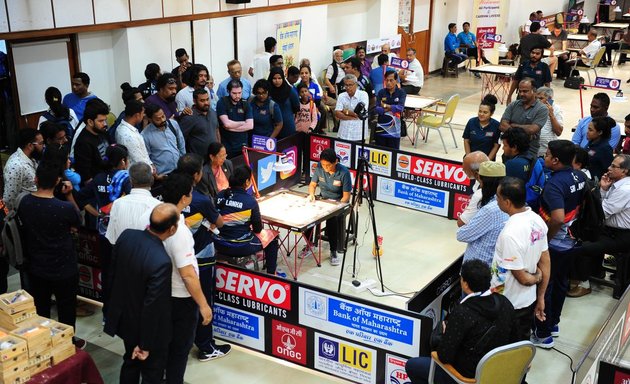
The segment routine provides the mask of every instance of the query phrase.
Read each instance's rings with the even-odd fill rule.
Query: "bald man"
[[[458,228],[469,222],[479,210],[478,204],[482,196],[482,192],[480,187],[479,170],[480,164],[489,160],[488,156],[482,151],[476,151],[468,154],[464,157],[462,166],[465,173],[471,181],[475,180],[476,182],[473,187],[473,195],[472,195],[468,205],[458,218],[457,222]]]
[[[389,43],[386,43],[381,46],[381,54],[384,54],[388,56],[388,63],[390,63],[392,57],[398,57],[395,53],[391,52],[391,47]],[[375,57],[372,63],[372,67],[373,69],[379,67],[378,62]]]
[[[172,204],[159,204],[152,210],[149,227],[143,231],[132,229],[125,230],[117,240],[112,253],[111,263],[112,271],[109,275],[109,285],[112,289],[111,294],[104,307],[105,323],[104,331],[111,336],[117,335],[124,341],[125,351],[120,376],[120,383],[139,383],[141,376],[144,383],[160,383],[166,364],[166,358],[171,337],[171,285],[172,263],[164,248],[163,241],[172,236],[177,230],[179,218],[177,208]]]

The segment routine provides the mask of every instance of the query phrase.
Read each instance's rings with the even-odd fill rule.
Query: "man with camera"
[[[356,76],[350,74],[344,76],[343,80],[345,91],[339,95],[335,110],[335,117],[340,120],[339,127],[338,138],[350,141],[360,142],[364,138],[369,137],[368,130],[368,126],[360,119],[363,117],[356,113],[355,109],[360,103],[364,104],[362,109],[366,109],[369,104],[369,97],[366,92],[358,89],[357,84],[358,81]]]

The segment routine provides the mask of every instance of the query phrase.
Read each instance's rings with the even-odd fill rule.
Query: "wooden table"
[[[592,26],[595,28],[602,29],[605,36],[609,36],[613,34],[614,30],[622,30],[627,29],[630,25],[629,23],[616,23],[614,22],[610,23],[599,23]]]
[[[567,54],[570,52],[567,50],[555,50],[554,52],[554,56],[559,56],[563,54]],[[547,57],[550,56],[551,51],[547,49],[544,49],[543,56],[543,57]]]
[[[424,133],[420,131],[420,129],[417,124],[418,118],[422,115],[422,111],[437,104],[441,99],[430,97],[425,96],[407,95],[405,102],[404,108],[406,109],[406,114],[405,119],[408,123],[410,118],[413,120],[414,131],[412,136],[406,135],[410,138],[412,145],[416,146],[417,142],[417,137],[419,133],[424,139]]]
[[[494,94],[502,105],[506,102],[509,92],[511,82],[517,70],[517,67],[506,65],[491,65],[484,65],[470,69],[471,72],[475,72],[481,75],[482,80],[481,89],[481,99],[488,94]]]

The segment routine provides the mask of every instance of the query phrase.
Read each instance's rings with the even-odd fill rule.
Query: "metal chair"
[[[445,372],[459,384],[471,384],[475,383],[490,384],[520,384],[532,361],[536,352],[535,346],[529,341],[520,341],[493,349],[484,355],[477,365],[475,378],[467,378],[461,375],[452,365],[443,363],[440,361],[436,351],[432,351],[431,358],[432,357],[428,380],[429,384],[434,382],[435,368],[436,365],[440,366]]]
[[[615,52],[614,58],[612,62],[614,66],[614,63],[618,63],[617,59],[618,59],[619,54],[626,54],[626,56],[630,56],[630,45],[620,42],[620,48],[617,50]]]
[[[589,70],[593,70],[595,74],[595,77],[597,77],[597,68],[604,55],[605,51],[605,47],[602,47],[596,54],[589,65],[587,66],[578,65],[581,60],[576,60],[572,69],[571,74],[575,70],[586,70],[589,81],[589,84],[592,85],[590,74]]]
[[[425,110],[419,118],[418,126],[419,124],[421,129],[426,128],[425,137],[425,143],[427,142],[429,130],[434,129],[438,131],[445,153],[448,153],[440,128],[445,127],[449,128],[456,148],[458,147],[451,123],[453,117],[460,98],[459,94],[452,95],[446,103],[439,103],[438,106],[444,106],[444,111],[432,110]],[[414,143],[417,143],[417,137],[419,130],[417,130],[414,139]]]

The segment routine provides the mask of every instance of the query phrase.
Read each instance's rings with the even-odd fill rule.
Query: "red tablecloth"
[[[76,354],[57,365],[47,369],[32,377],[28,383],[65,384],[79,384],[83,383],[92,384],[103,384],[104,382],[94,362],[89,354],[82,350],[77,349]]]

